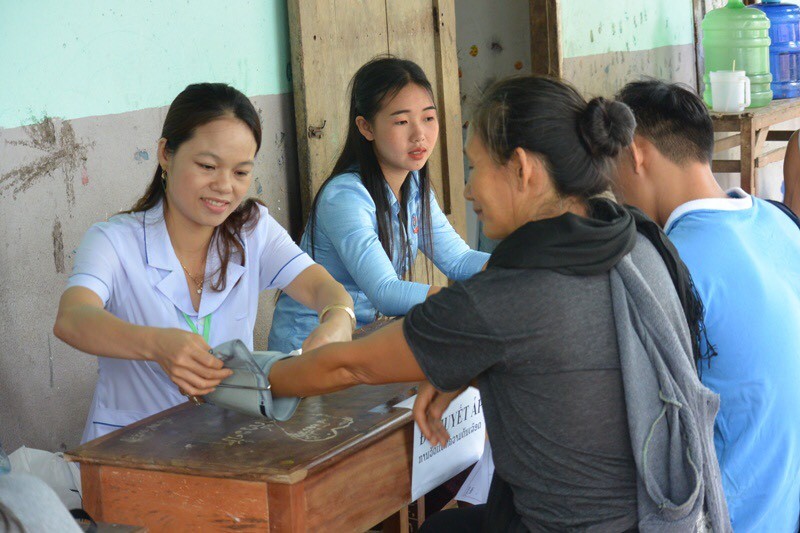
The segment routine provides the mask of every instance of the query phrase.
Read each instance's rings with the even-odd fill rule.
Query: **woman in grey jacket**
[[[466,150],[472,168],[466,192],[489,238],[502,239],[482,274],[446,289],[412,309],[404,320],[353,343],[334,344],[274,364],[269,377],[276,396],[303,396],[321,394],[357,384],[425,380],[415,409],[422,431],[434,444],[448,441],[438,416],[457,392],[477,378],[496,468],[488,505],[442,512],[425,523],[428,531],[530,530],[661,531],[731,530],[711,439],[718,398],[700,384],[694,369],[702,311],[684,266],[656,226],[639,213],[597,196],[607,190],[610,160],[633,139],[634,119],[627,106],[597,98],[587,103],[574,89],[560,81],[535,76],[503,80],[489,89],[478,107]]]

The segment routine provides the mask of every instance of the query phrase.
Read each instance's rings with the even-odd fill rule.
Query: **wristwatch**
[[[357,323],[355,314],[353,308],[343,304],[332,304],[325,307],[319,314],[319,322],[322,323],[326,314],[330,311],[334,309],[340,309],[344,311],[349,315],[351,322],[351,326],[354,331]]]

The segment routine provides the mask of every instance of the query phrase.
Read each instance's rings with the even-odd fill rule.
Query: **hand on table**
[[[212,392],[217,385],[232,374],[232,370],[223,368],[223,362],[215,357],[210,352],[210,347],[200,335],[175,328],[164,329],[158,328],[154,340],[154,347],[151,359],[157,362],[168,376],[179,388],[185,394],[191,396],[200,396]]]
[[[416,399],[412,410],[415,421],[419,426],[422,433],[431,444],[445,446],[450,437],[441,420],[442,415],[452,401],[464,391],[466,387],[453,392],[439,392],[428,380],[420,383]]]

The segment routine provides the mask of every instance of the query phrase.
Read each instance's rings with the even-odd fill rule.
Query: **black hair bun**
[[[579,131],[592,157],[615,157],[621,149],[631,144],[636,125],[634,115],[628,106],[618,101],[609,101],[602,97],[596,97],[591,100],[579,118]]]

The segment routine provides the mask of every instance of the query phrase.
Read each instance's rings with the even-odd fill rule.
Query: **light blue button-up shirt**
[[[77,252],[73,272],[66,286],[82,286],[95,292],[103,302],[106,310],[120,319],[136,325],[190,330],[182,313],[186,313],[202,334],[205,316],[212,315],[208,344],[215,346],[229,340],[240,339],[252,350],[259,292],[269,288],[283,288],[313,262],[292,240],[286,231],[259,205],[260,221],[250,232],[241,236],[245,257],[244,266],[238,253],[233,254],[227,266],[227,287],[219,293],[207,287],[203,292],[198,312],[194,310],[183,269],[174,252],[159,205],[145,212],[118,215],[105,222],[93,225],[87,232]],[[186,401],[175,385],[156,362],[98,357],[99,376],[82,442],[89,440]],[[220,268],[220,259],[213,245],[209,250],[206,268],[207,278]]]
[[[399,243],[402,230],[406,231],[412,262],[420,249],[451,280],[464,280],[478,272],[489,259],[489,254],[471,250],[450,224],[432,193],[430,197],[431,228],[422,227],[418,172],[411,172],[407,212],[408,228],[402,228],[398,216],[401,206],[387,185],[386,191],[391,203],[391,217],[394,240],[393,258],[388,257],[379,240],[375,204],[357,173],[348,173],[337,176],[324,188],[318,201],[314,241],[314,260],[326,268],[330,274],[346,288],[354,300],[358,327],[374,322],[378,313],[388,316],[404,315],[414,306],[425,299],[430,286],[424,283],[405,281],[400,278],[404,267]],[[317,313],[282,294],[278,300],[269,337],[269,350],[288,351],[299,348],[318,323]],[[311,254],[308,226],[299,245],[306,252]],[[433,251],[427,249],[424,231],[430,231]]]

